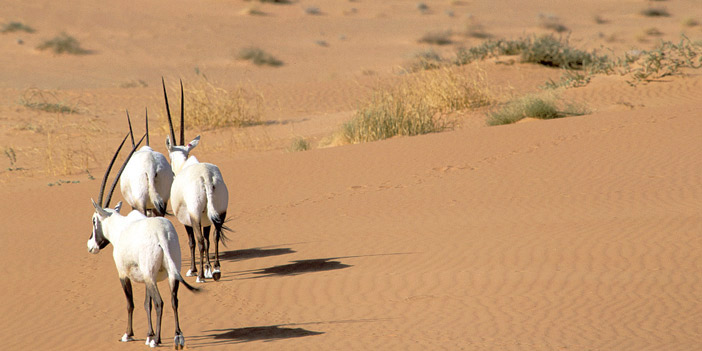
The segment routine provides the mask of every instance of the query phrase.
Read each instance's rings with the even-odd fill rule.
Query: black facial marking
[[[102,228],[102,223],[96,219],[94,217],[93,219],[93,233],[91,234],[91,238],[95,235],[95,240],[98,245],[99,249],[101,250],[105,247],[110,243],[105,237]]]

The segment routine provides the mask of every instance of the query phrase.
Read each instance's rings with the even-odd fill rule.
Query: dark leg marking
[[[125,277],[125,278],[120,279],[125,295],[127,302],[128,319],[127,320],[127,327],[125,335],[129,338],[133,337],[133,330],[132,325],[134,305],[133,300],[133,294],[132,287],[130,279]],[[121,341],[129,341],[124,339]]]
[[[193,227],[189,226],[185,226],[186,231],[188,236],[190,251],[191,249],[191,263],[190,272],[193,274],[197,273],[198,271],[195,264],[195,249],[194,232]]]

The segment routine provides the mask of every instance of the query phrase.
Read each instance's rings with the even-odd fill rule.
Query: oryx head
[[[113,157],[104,175],[100,189],[98,203],[91,199],[95,212],[92,217],[92,233],[87,243],[88,251],[91,253],[96,254],[102,249],[110,243],[106,230],[106,223],[113,214],[119,214],[122,204],[120,201],[114,209],[109,208],[110,201],[118,180],[129,160],[139,145],[144,140],[145,136],[134,146],[125,160],[113,182],[104,205],[102,204],[105,187],[110,172],[120,151],[126,140],[132,134],[130,133],[125,136]]]
[[[167,136],[165,144],[171,161],[171,167],[176,174],[182,169],[183,165],[188,158],[190,151],[198,145],[200,139],[199,135],[186,145],[185,143],[184,130],[184,106],[183,89],[182,80],[180,83],[181,93],[180,136],[180,140],[178,144],[175,144],[176,140],[169,104],[164,81],[162,77],[162,82],[167,115],[170,129],[170,136]]]

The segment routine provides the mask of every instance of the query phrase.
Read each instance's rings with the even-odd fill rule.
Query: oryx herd
[[[174,349],[183,349],[185,341],[179,326],[177,294],[180,282],[190,290],[196,292],[200,290],[188,284],[180,274],[181,254],[177,232],[170,220],[164,218],[169,198],[173,213],[179,222],[184,225],[188,236],[191,255],[191,265],[186,276],[197,275],[196,281],[202,284],[208,277],[218,281],[221,276],[219,260],[219,242],[226,239],[223,232],[228,202],[228,191],[219,168],[213,164],[200,162],[189,153],[199,144],[200,135],[185,146],[184,141],[184,113],[183,86],[181,81],[181,98],[180,141],[175,145],[175,135],[164,81],[162,80],[165,103],[171,133],[166,139],[166,147],[170,160],[170,165],[164,155],[149,146],[148,113],[146,117],[146,133],[136,144],[128,113],[129,131],[120,144],[104,174],[97,203],[92,201],[95,211],[92,217],[92,232],[87,244],[89,253],[96,254],[111,242],[114,247],[113,256],[120,280],[127,300],[128,314],[126,331],[121,341],[133,341],[132,316],[134,307],[131,281],[144,283],[146,287],[145,307],[149,326],[146,342],[151,348],[161,344],[161,326],[163,303],[156,283],[168,278],[175,321]],[[132,148],[114,179],[104,204],[103,197],[109,174],[127,138],[131,138]],[[108,207],[118,179],[123,197],[132,208],[131,212],[125,216],[120,214],[121,201],[113,208]],[[215,249],[214,266],[210,265],[209,248],[209,236],[212,224],[215,228],[214,233]],[[195,239],[199,248],[200,256],[199,270],[195,263]],[[154,332],[151,316],[152,302],[156,312],[156,327]],[[146,145],[136,150],[145,138]]]

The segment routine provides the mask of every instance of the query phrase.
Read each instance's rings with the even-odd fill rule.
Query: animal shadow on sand
[[[276,256],[295,253],[296,251],[289,248],[253,248],[249,249],[235,250],[223,252],[219,255],[220,260],[224,260],[236,262],[237,261],[241,261],[249,259]]]
[[[277,276],[291,276],[306,273],[325,271],[336,270],[351,267],[351,265],[344,264],[338,261],[332,261],[339,258],[325,258],[321,259],[315,259],[292,261],[293,263],[266,268],[247,272],[246,273],[259,275],[251,278],[259,278]]]
[[[319,335],[324,334],[324,332],[320,332],[308,330],[301,328],[290,328],[279,325],[271,326],[249,327],[243,328],[221,329],[209,330],[206,332],[214,332],[213,334],[209,334],[193,338],[196,345],[204,346],[208,345],[229,344],[233,344],[257,341],[270,342],[278,340],[303,337]],[[198,341],[205,341],[201,345]]]

